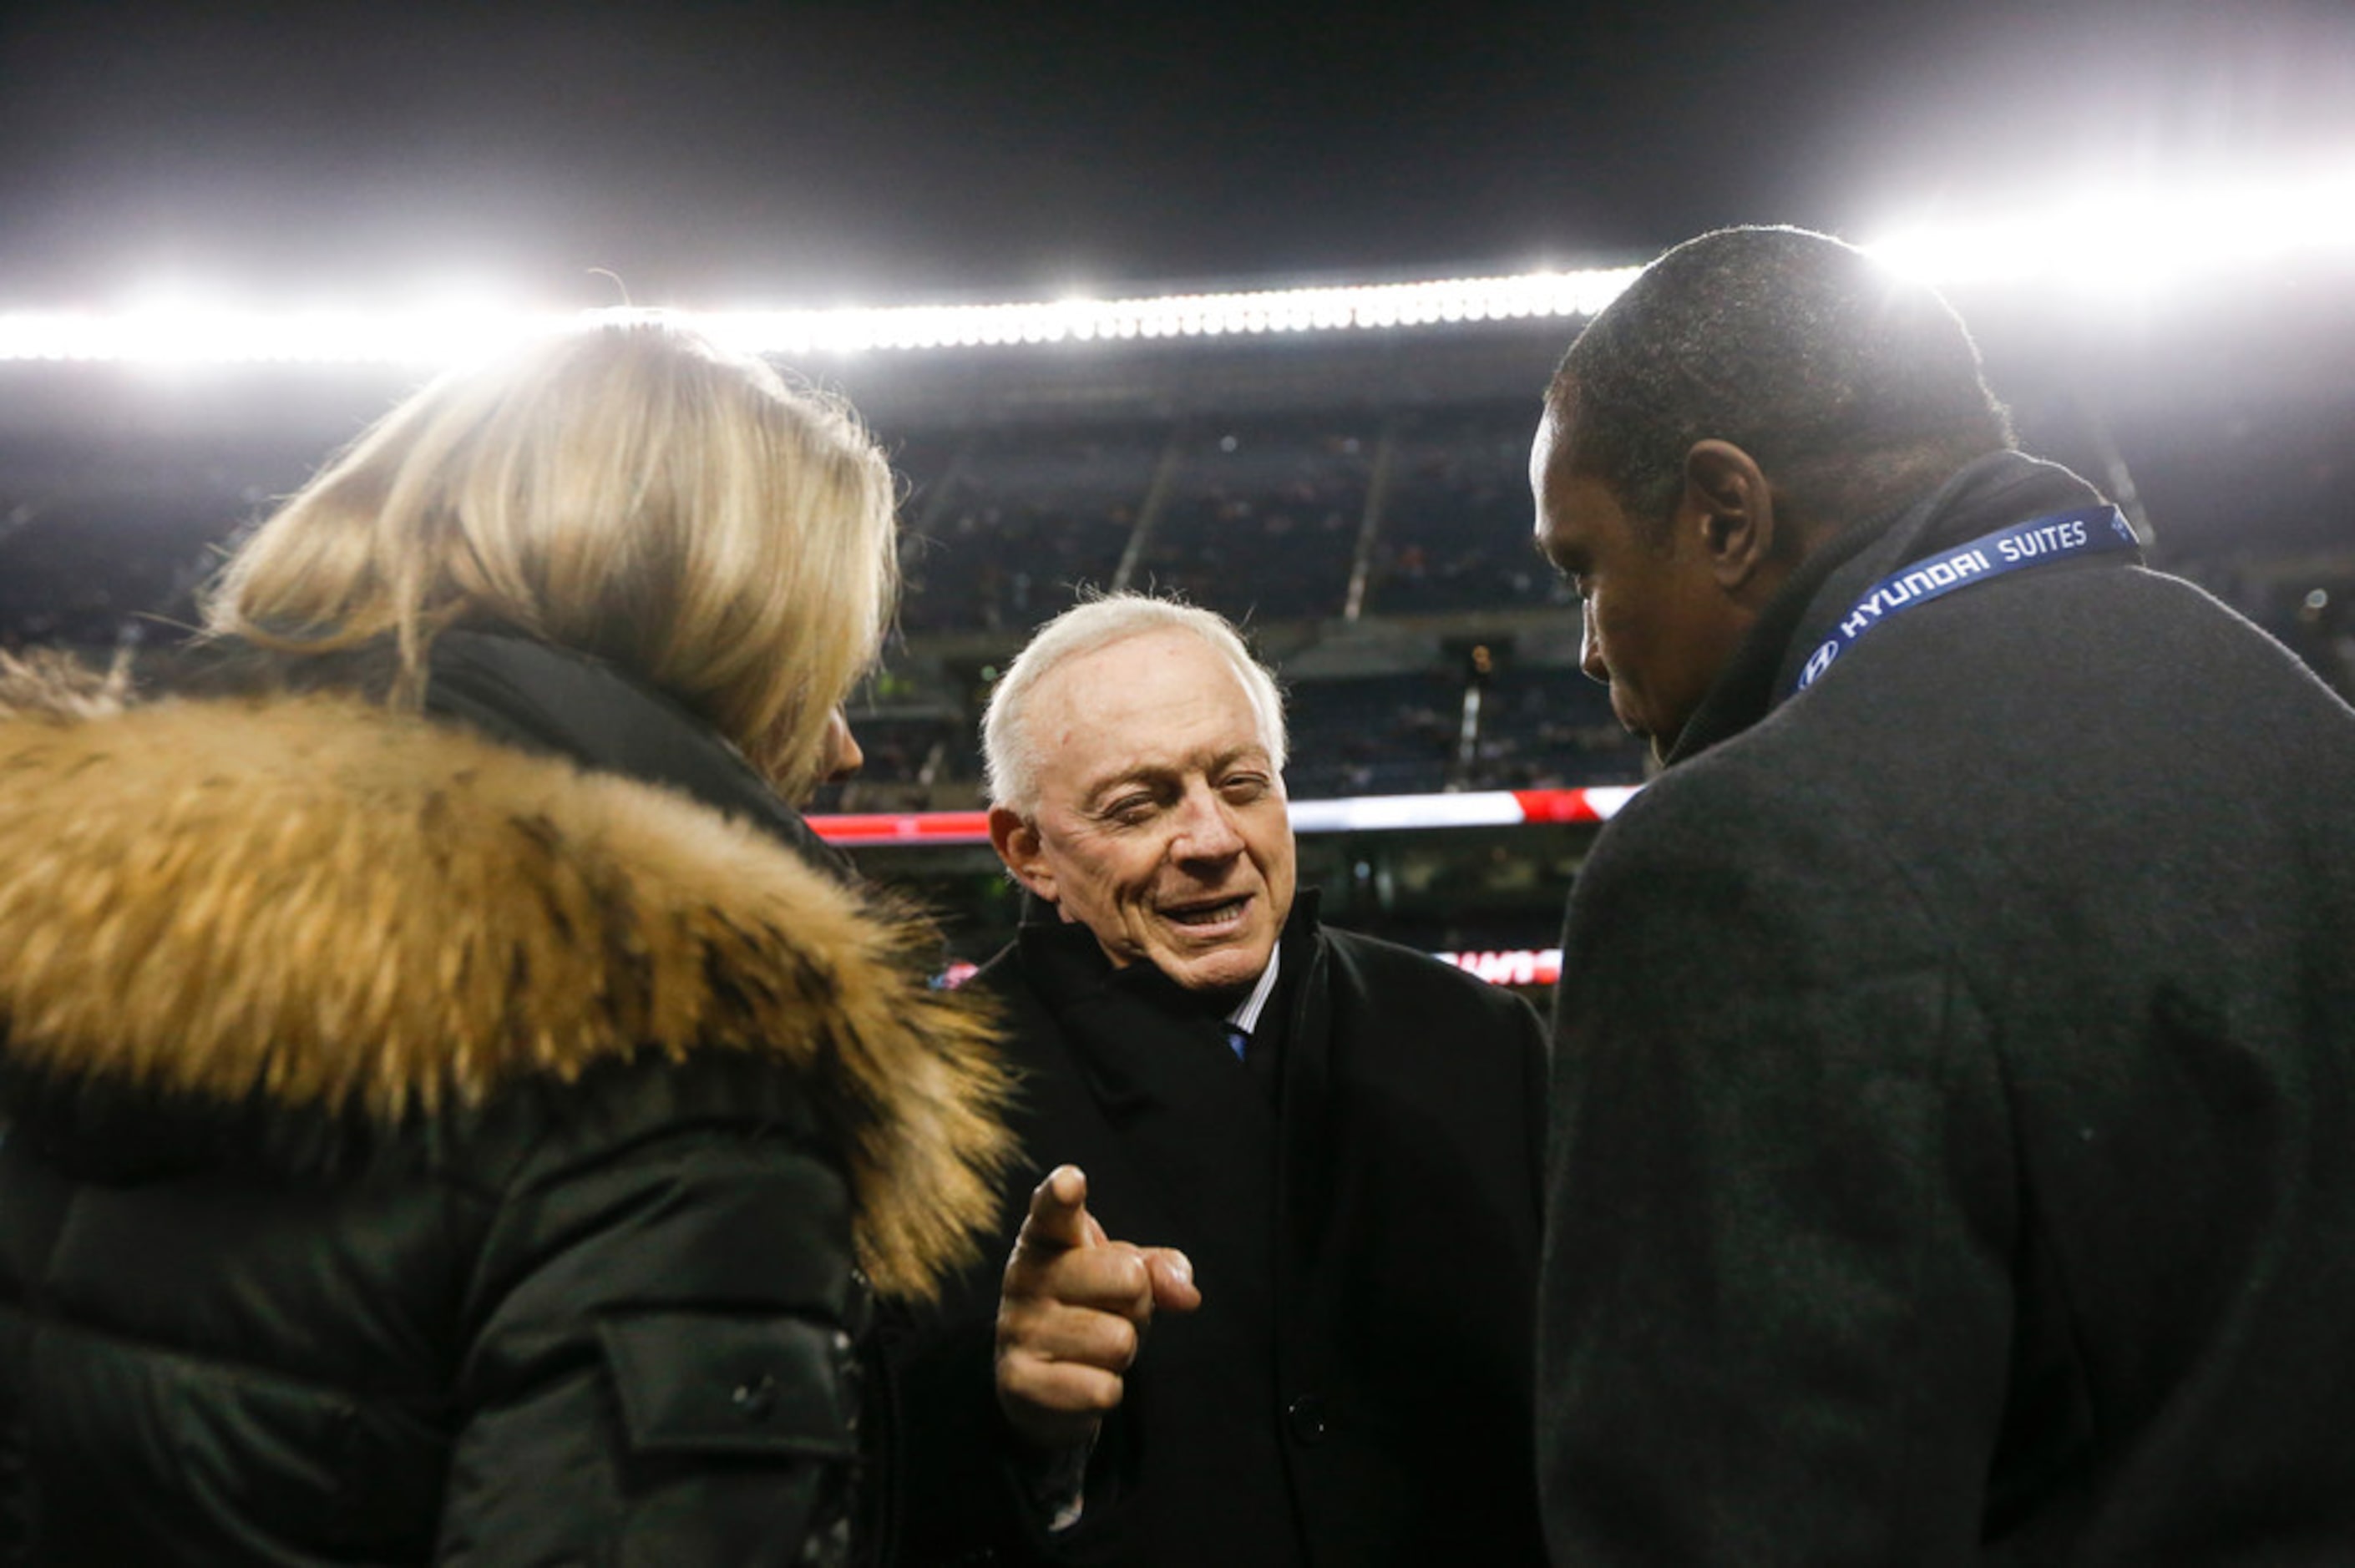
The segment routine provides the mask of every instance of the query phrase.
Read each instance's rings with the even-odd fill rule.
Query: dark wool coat
[[[1427,956],[1317,925],[1305,895],[1284,935],[1282,980],[1260,1031],[1280,1030],[1280,1083],[1235,1061],[1220,1020],[1146,966],[1114,971],[1082,927],[1032,924],[972,982],[1007,1002],[1009,1050],[1022,1075],[1019,1170],[1009,1184],[995,1256],[1008,1255],[1034,1183],[1063,1161],[1088,1172],[1091,1210],[1114,1238],[1185,1249],[1204,1295],[1198,1312],[1156,1319],[1093,1458],[1083,1520],[1050,1543],[1019,1501],[1012,1436],[994,1401],[992,1335],[1000,1266],[973,1269],[895,1355],[900,1458],[899,1563],[1053,1562],[1227,1568],[1305,1564],[1522,1563],[1537,1560],[1529,1392],[1543,1071],[1542,1031],[1528,1005]]]
[[[1773,705],[1804,660],[1870,582],[1939,548],[2093,499],[2064,471],[2009,453],[1975,463],[1913,512],[1811,562],[1753,632],[1657,780],[1603,833],[1571,899],[1559,1015],[1540,1358],[1541,1489],[1555,1560],[1573,1564],[2071,1564],[2073,1568],[2355,1563],[2355,715],[2276,644],[2194,588],[2112,556],[1990,578],[1882,621],[1806,692]]]
[[[0,1562],[38,1564],[693,1564],[842,1561],[860,1390],[850,1337],[866,1313],[866,1286],[921,1289],[995,1204],[994,1069],[971,1012],[923,986],[923,946],[780,840],[792,815],[707,728],[591,663],[524,643],[451,633],[436,662],[463,729],[328,690],[159,701],[123,711],[17,683],[0,745]]]

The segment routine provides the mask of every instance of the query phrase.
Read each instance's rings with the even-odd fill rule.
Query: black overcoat
[[[1560,1004],[1540,1352],[1541,1489],[1556,1561],[1582,1565],[2347,1563],[2355,1558],[2355,715],[2278,645],[2192,586],[2112,556],[1979,582],[1882,622],[1798,696],[1777,700],[1828,626],[1891,568],[2004,524],[2085,504],[2091,493],[2066,472],[2006,453],[1974,465],[1912,513],[1823,556],[1773,606],[1655,782],[1604,832],[1572,897]]]
[[[1533,1562],[1537,1556],[1529,1400],[1544,1051],[1540,1024],[1526,1003],[1424,955],[1318,925],[1305,894],[1284,937],[1280,1086],[1235,1061],[1218,1026],[1149,968],[1113,971],[1082,927],[1033,924],[973,982],[1007,1005],[1009,1048],[1022,1075],[1021,1170],[1008,1187],[996,1263],[962,1279],[945,1312],[917,1327],[893,1360],[901,1452],[897,1562],[906,1564],[1028,1561],[1257,1568],[1261,1565]],[[999,1273],[1036,1181],[1064,1161],[1088,1172],[1091,1209],[1114,1238],[1185,1249],[1204,1295],[1198,1313],[1156,1320],[1096,1453],[1082,1523],[1050,1543],[1018,1498],[1008,1432],[992,1394],[992,1333]]]

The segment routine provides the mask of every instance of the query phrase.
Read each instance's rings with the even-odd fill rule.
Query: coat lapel
[[[1114,970],[1077,928],[1027,927],[1020,937],[1024,965],[1038,976],[1087,1091],[1153,1195],[1153,1207],[1172,1216],[1178,1236],[1232,1235],[1246,1228],[1264,1234],[1273,1197],[1276,1118],[1261,1084],[1228,1048],[1220,1018],[1151,969]]]
[[[1342,1046],[1335,1038],[1331,954],[1316,930],[1315,892],[1307,889],[1294,912],[1284,938],[1286,1007],[1279,1106],[1282,1131],[1277,1155],[1277,1212],[1285,1232],[1286,1255],[1314,1255],[1313,1241],[1333,1210],[1335,1182],[1342,1163],[1333,1127],[1336,1077],[1346,1065],[1336,1058]]]

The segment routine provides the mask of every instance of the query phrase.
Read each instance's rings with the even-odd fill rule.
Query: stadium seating
[[[978,803],[977,711],[996,670],[1028,632],[1086,588],[1124,586],[1177,592],[1236,618],[1284,669],[1295,740],[1289,786],[1295,798],[1633,782],[1644,777],[1644,752],[1621,735],[1600,689],[1578,674],[1567,594],[1529,546],[1528,400],[1474,399],[1401,411],[1351,407],[1337,384],[1328,408],[1108,415],[1077,406],[1057,417],[879,427],[906,482],[902,562],[906,591],[887,682],[868,691],[853,713],[868,761],[860,781],[821,795],[820,805],[857,810],[954,809]],[[0,650],[58,642],[96,650],[176,642],[195,621],[197,592],[221,543],[300,474],[282,435],[256,435],[249,449],[107,440],[0,443]],[[2342,690],[2355,688],[2355,558],[2341,507],[2348,431],[2344,410],[2318,409],[2296,421],[2232,425],[2191,442],[2129,426],[2144,494],[2184,548],[2166,559],[2279,634]],[[1553,628],[1554,646],[1482,673],[1472,711],[1463,646],[1535,624]],[[1387,625],[1407,651],[1374,669],[1317,657],[1345,630]]]
[[[1564,591],[1530,544],[1531,503],[1528,475],[1529,416],[1519,407],[1480,417],[1458,418],[1400,432],[1365,603],[1369,613],[1429,614],[1565,602]]]
[[[1140,557],[1141,574],[1129,585],[1173,591],[1242,622],[1327,619],[1341,615],[1366,504],[1372,437],[1361,429],[1319,423],[1264,424],[1231,420],[1183,444],[1165,510],[1155,519]]]

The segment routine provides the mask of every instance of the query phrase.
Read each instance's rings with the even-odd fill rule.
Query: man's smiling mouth
[[[1191,927],[1205,927],[1217,925],[1239,916],[1249,902],[1249,895],[1213,903],[1167,907],[1164,911],[1165,916],[1177,924]]]

